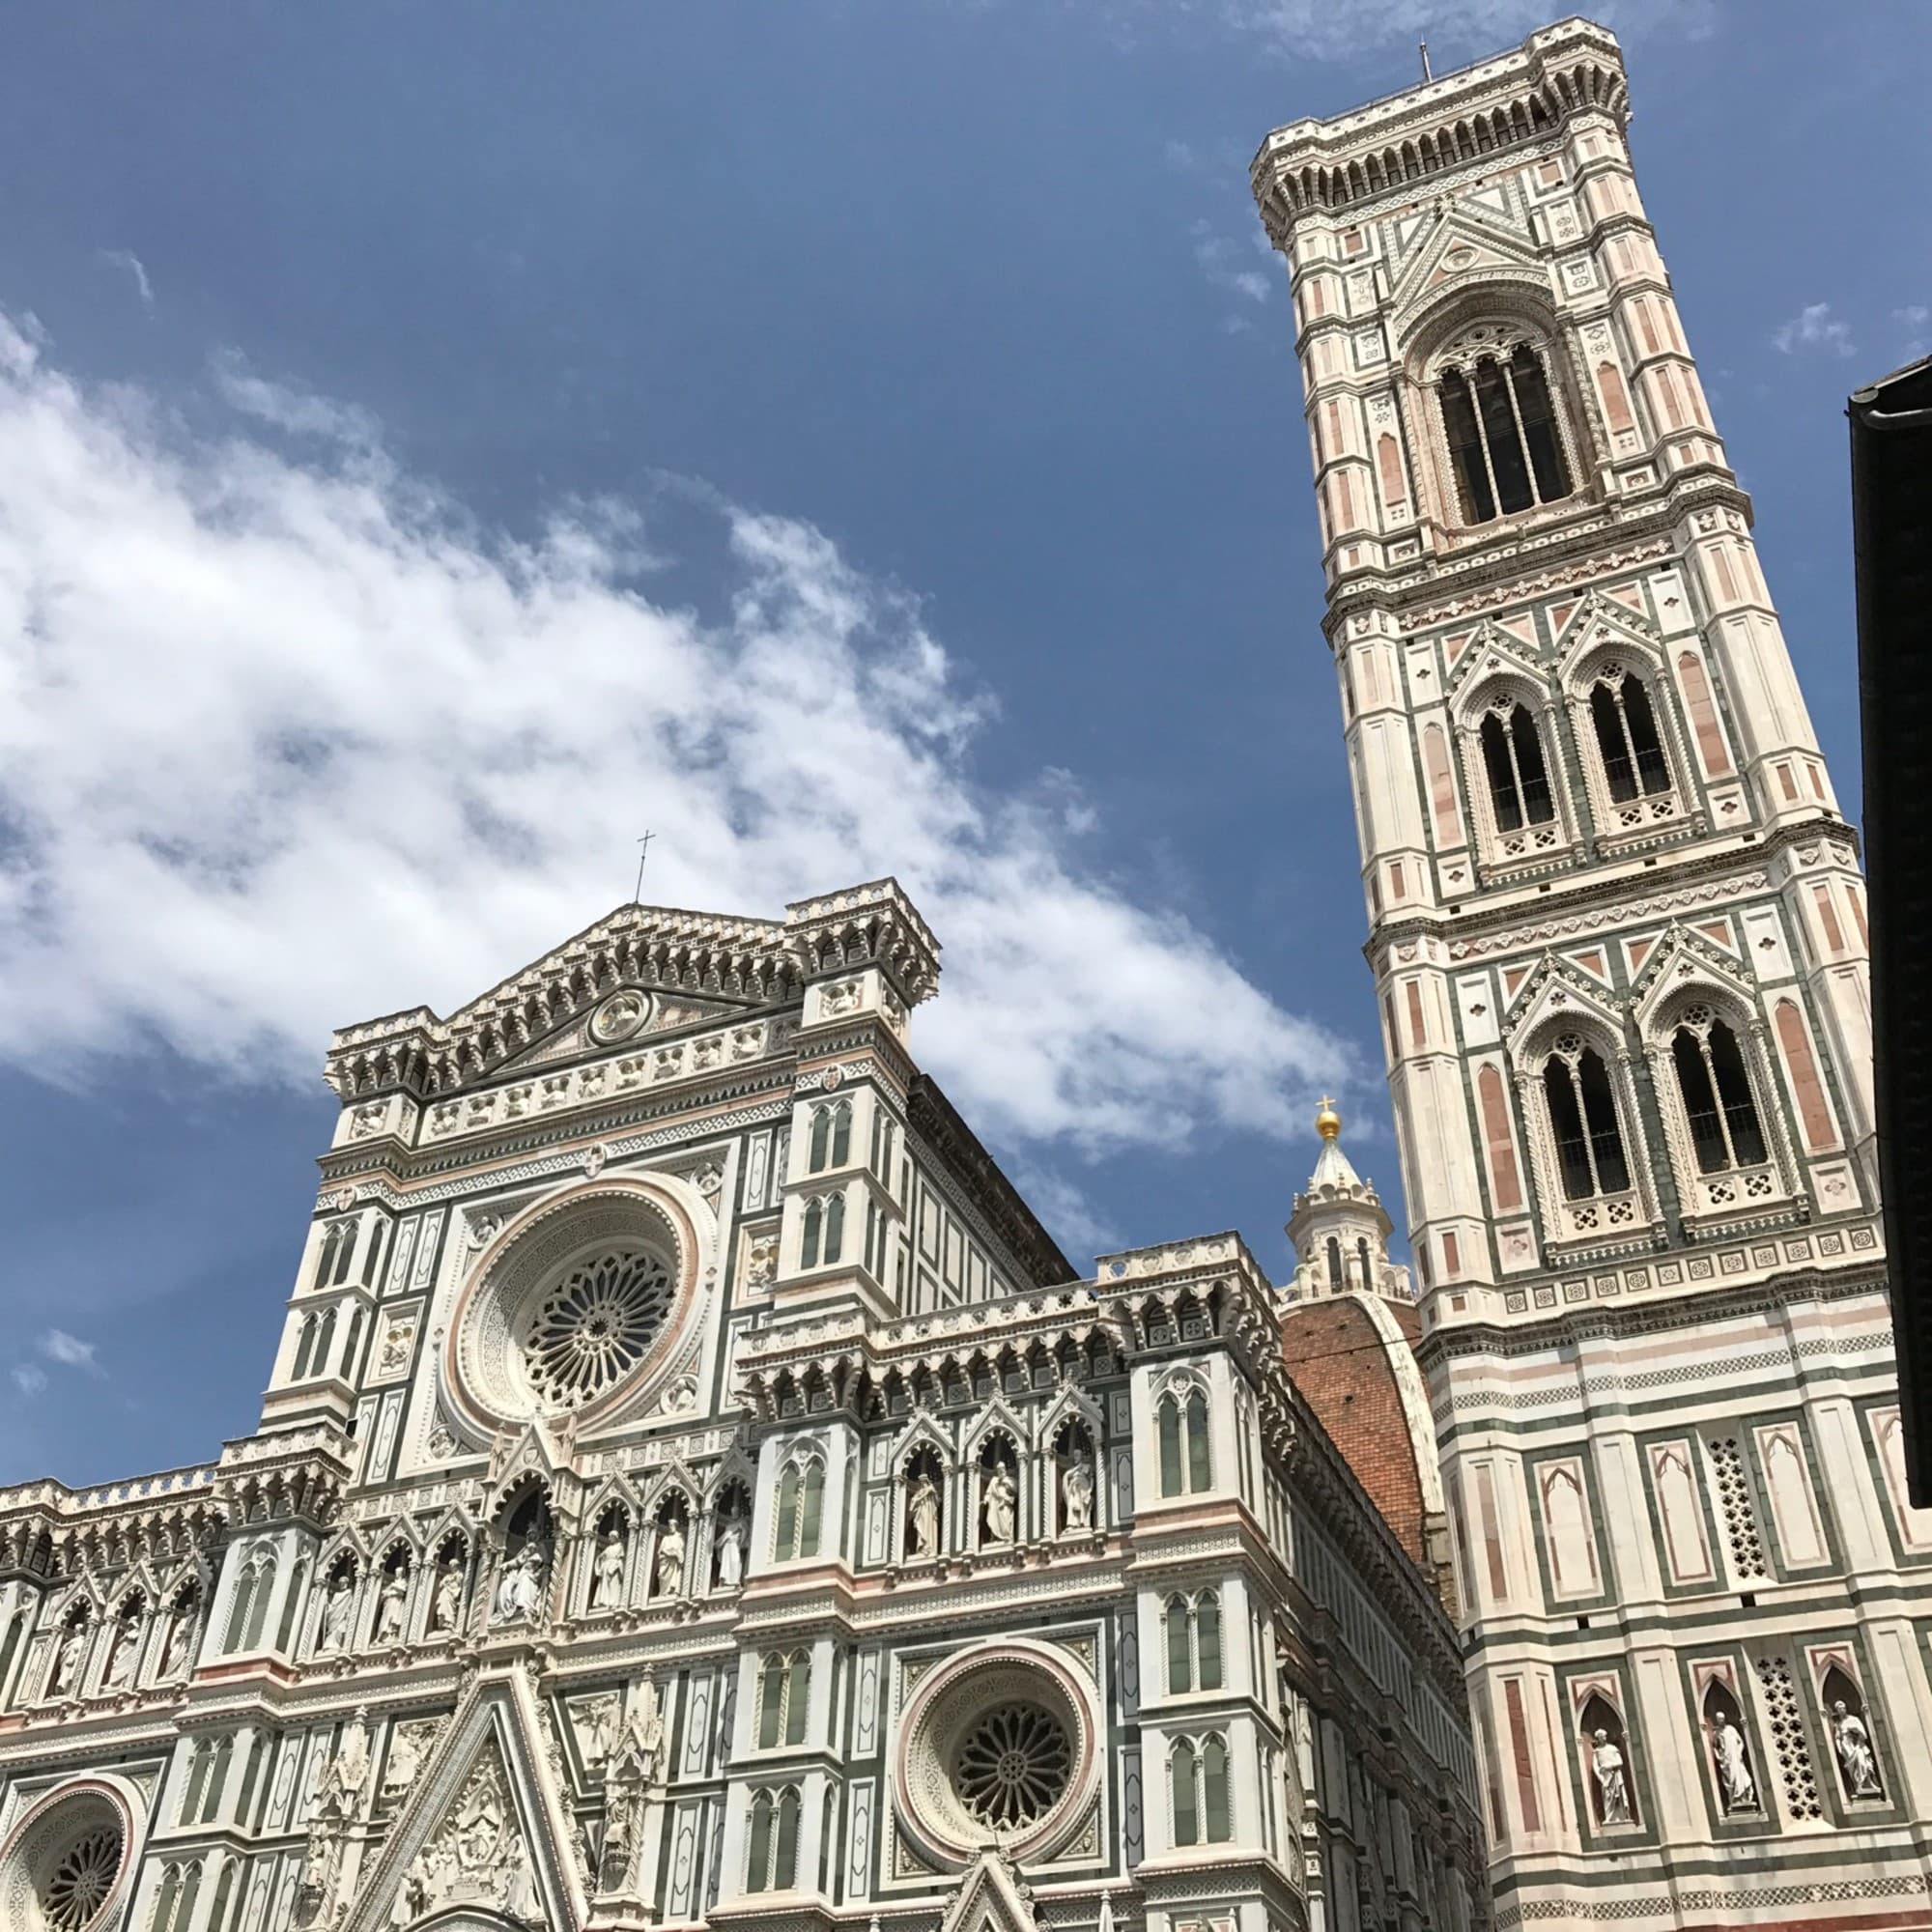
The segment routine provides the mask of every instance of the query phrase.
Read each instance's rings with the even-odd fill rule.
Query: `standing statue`
[[[347,1642],[354,1591],[351,1577],[347,1573],[337,1575],[326,1594],[317,1647],[322,1653],[341,1650]]]
[[[409,1584],[407,1571],[400,1566],[388,1575],[381,1588],[374,1640],[377,1644],[399,1642],[403,1639]]]
[[[742,1586],[744,1571],[744,1528],[737,1518],[725,1519],[719,1528],[717,1546],[717,1567],[719,1587],[725,1590],[734,1590]]]
[[[58,1647],[48,1685],[48,1695],[63,1692],[71,1696],[78,1691],[78,1679],[87,1641],[88,1628],[85,1620],[77,1620],[70,1625]]]
[[[1877,1775],[1875,1753],[1867,1727],[1859,1716],[1849,1711],[1843,1700],[1834,1700],[1832,1707],[1830,1729],[1847,1793],[1852,1798],[1874,1798],[1884,1796]]]
[[[989,1545],[1009,1545],[1015,1540],[1017,1490],[1012,1478],[1004,1463],[996,1463],[982,1481],[981,1499],[985,1522],[986,1540]]]
[[[1743,1735],[1727,1714],[1722,1714],[1711,1725],[1712,1746],[1725,1813],[1759,1809],[1759,1803]]]
[[[1086,1530],[1092,1528],[1094,1494],[1094,1479],[1083,1457],[1070,1463],[1063,1473],[1061,1484],[1064,1526],[1067,1531]]]
[[[687,1542],[677,1519],[673,1518],[661,1530],[658,1548],[658,1582],[660,1595],[674,1598],[681,1594]]]
[[[171,1678],[186,1664],[196,1625],[196,1614],[193,1605],[182,1604],[171,1615],[164,1637],[158,1670],[161,1679]]]
[[[910,1535],[910,1554],[937,1554],[939,1539],[940,1514],[938,1491],[929,1473],[922,1469],[915,1480],[909,1500],[908,1524]]]
[[[131,1612],[127,1618],[116,1620],[110,1627],[107,1657],[102,1675],[103,1688],[110,1690],[126,1689],[128,1685],[138,1649],[134,1618]]]
[[[589,1604],[592,1609],[611,1609],[620,1607],[622,1603],[626,1553],[625,1541],[615,1526],[605,1532],[596,1556]]]
[[[434,1588],[428,1628],[434,1632],[453,1631],[458,1623],[462,1586],[461,1562],[449,1557],[440,1567]]]
[[[1605,1825],[1632,1823],[1632,1818],[1623,1753],[1602,1727],[1593,1732],[1591,1761],[1598,1786],[1600,1822]]]

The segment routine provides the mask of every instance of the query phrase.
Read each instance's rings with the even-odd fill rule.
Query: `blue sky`
[[[1337,1083],[1360,1165],[1393,1182],[1286,302],[1246,198],[1245,162],[1267,128],[1406,85],[1425,23],[1440,68],[1512,43],[1542,15],[1513,0],[833,0],[518,7],[478,4],[36,9],[15,15],[0,87],[0,1478],[92,1480],[197,1460],[252,1425],[333,1106],[316,1075],[327,1028],[423,1000],[446,1010],[629,895],[634,834],[657,830],[645,897],[753,913],[886,869],[904,876],[947,943],[948,984],[915,1044],[1043,1209],[1071,1255],[1236,1225],[1279,1272],[1282,1219],[1311,1162],[1310,1096]],[[1610,11],[1632,66],[1638,173],[1841,791],[1857,796],[1843,396],[1932,341],[1919,130],[1932,64],[1932,11],[1902,1],[1634,3]]]

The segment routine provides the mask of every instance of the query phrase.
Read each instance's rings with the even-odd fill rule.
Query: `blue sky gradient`
[[[252,1425],[334,1107],[316,1076],[327,1028],[425,1000],[446,1010],[628,896],[635,831],[659,831],[644,896],[757,914],[879,869],[900,870],[949,945],[949,984],[914,1037],[1073,1255],[1236,1225],[1280,1272],[1280,1225],[1312,1160],[1311,1094],[1341,1082],[1358,1164],[1395,1188],[1336,703],[1324,650],[1306,443],[1280,266],[1258,246],[1245,163],[1268,128],[1406,85],[1426,19],[1439,69],[1511,44],[1541,16],[1513,1],[1294,0],[744,0],[744,5],[94,7],[19,14],[0,81],[0,681],[35,724],[0,741],[1,1479],[96,1480],[200,1459]],[[1841,795],[1857,801],[1857,732],[1842,404],[1849,388],[1932,346],[1932,219],[1919,193],[1932,12],[1901,0],[1708,5],[1610,9],[1631,67],[1637,172]],[[457,619],[449,587],[492,575],[572,613],[561,629],[494,591]],[[542,810],[514,768],[524,704],[542,751]],[[812,767],[849,751],[872,777],[842,791]],[[661,715],[612,734],[631,675]],[[574,715],[594,746],[567,781]],[[494,774],[472,789],[457,742]]]

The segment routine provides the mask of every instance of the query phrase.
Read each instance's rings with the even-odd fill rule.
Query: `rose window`
[[[571,1408],[596,1398],[627,1376],[643,1358],[664,1324],[673,1297],[672,1276],[664,1259],[646,1249],[610,1251],[575,1265],[537,1303],[524,1346],[525,1364],[532,1389],[549,1405]]]
[[[1072,1750],[1065,1728],[1053,1715],[1038,1705],[1015,1703],[992,1711],[970,1731],[959,1747],[953,1775],[956,1787],[969,1812],[981,1823],[999,1832],[1025,1829],[1045,1816],[1065,1792],[1072,1768]]]
[[[894,1795],[898,1820],[924,1858],[942,1868],[962,1869],[987,1843],[996,1841],[1023,1865],[1055,1858],[1076,1839],[1101,1798],[1104,1726],[1093,1677],[1069,1653],[1035,1639],[1011,1638],[969,1643],[922,1674],[904,1706],[894,1752]]]
[[[108,1899],[121,1865],[122,1845],[119,1832],[111,1827],[99,1827],[80,1837],[55,1863],[44,1884],[41,1905],[46,1923],[55,1932],[83,1932]]]

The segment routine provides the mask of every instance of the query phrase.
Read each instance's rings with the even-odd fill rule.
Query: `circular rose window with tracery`
[[[699,1321],[699,1269],[708,1253],[673,1190],[642,1179],[606,1177],[560,1193],[510,1223],[484,1253],[452,1311],[443,1362],[451,1411],[480,1437],[543,1415],[576,1414],[583,1423],[648,1399],[677,1372]]]
[[[994,1710],[967,1734],[958,1750],[952,1779],[967,1808],[977,1820],[1004,1833],[1035,1824],[1047,1815],[1066,1791],[1073,1756],[1065,1727],[1053,1714],[1039,1704],[1012,1703]]]
[[[123,1844],[118,1828],[102,1827],[86,1833],[58,1860],[44,1886],[41,1905],[52,1932],[84,1932],[109,1898],[121,1864]]]
[[[531,1388],[550,1406],[574,1408],[609,1390],[638,1367],[663,1326],[673,1297],[672,1270],[662,1255],[643,1249],[611,1251],[572,1266],[539,1301],[523,1346]]]
[[[901,1824],[928,1856],[957,1869],[980,1849],[996,1842],[1023,1863],[1050,1859],[1076,1841],[1100,1801],[1100,1719],[1093,1682],[1066,1652],[1034,1640],[1016,1639],[968,1646],[921,1676],[907,1700],[897,1736],[894,1785]]]
[[[131,1815],[120,1791],[107,1781],[90,1780],[58,1788],[34,1805],[0,1850],[0,1921],[12,1932],[95,1932],[120,1902],[128,1870]]]

